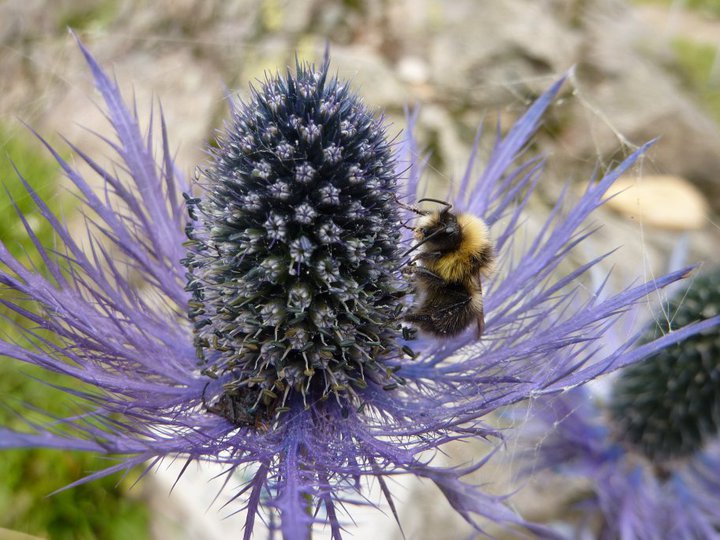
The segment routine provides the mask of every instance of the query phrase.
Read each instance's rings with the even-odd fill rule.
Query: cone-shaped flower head
[[[715,328],[691,337],[671,347],[663,349],[645,361],[626,368],[615,382],[609,406],[618,439],[635,447],[650,459],[658,462],[664,459],[690,456],[701,450],[705,442],[717,434],[720,423],[720,332]],[[674,296],[664,312],[669,315],[661,317],[647,332],[644,341],[648,342],[671,331],[720,314],[720,269],[692,280],[692,285]]]
[[[295,74],[270,78],[248,103],[239,104],[214,154],[214,164],[207,170],[201,199],[190,199],[191,216],[198,219],[188,228],[191,254],[186,261],[192,295],[190,316],[195,328],[195,343],[206,374],[226,380],[222,395],[209,407],[237,423],[253,423],[260,418],[267,419],[288,408],[288,400],[299,394],[306,405],[331,397],[348,406],[358,406],[356,390],[367,386],[367,379],[390,385],[393,377],[383,359],[398,357],[399,308],[408,285],[399,276],[400,221],[396,197],[396,174],[383,126],[343,84],[328,75],[327,63],[318,69],[298,63]]]
[[[578,535],[591,534],[603,539],[675,540],[720,539],[720,442],[717,437],[720,414],[720,334],[715,326],[653,353],[645,361],[626,367],[614,382],[608,403],[594,402],[580,389],[547,403],[539,409],[541,446],[540,463],[561,473],[584,479],[582,485],[590,488],[578,506]],[[688,287],[681,288],[644,332],[641,343],[651,342],[658,336],[681,332],[691,324],[716,317],[720,311],[720,270],[693,278]],[[546,426],[556,426],[548,437]]]
[[[499,436],[482,418],[499,408],[542,393],[559,391],[636,360],[715,322],[693,325],[632,350],[624,345],[609,349],[596,344],[617,317],[641,299],[684,275],[682,271],[629,288],[603,300],[574,286],[605,255],[565,272],[567,254],[593,232],[585,224],[616,177],[631,166],[643,148],[592,184],[576,203],[564,192],[537,233],[526,229],[524,215],[543,164],[523,152],[564,82],[553,84],[494,146],[480,174],[475,170],[476,145],[452,207],[485,220],[497,255],[497,273],[483,284],[486,329],[479,343],[474,329],[440,341],[424,334],[406,342],[400,324],[415,300],[402,256],[415,242],[403,224],[416,216],[403,206],[416,200],[422,164],[410,128],[402,141],[390,146],[381,124],[344,85],[329,75],[327,62],[317,69],[300,63],[294,73],[270,78],[247,102],[237,104],[195,191],[184,183],[173,162],[164,121],[160,122],[159,160],[155,160],[152,120],[146,137],[115,86],[83,47],[117,137],[105,137],[118,161],[108,168],[73,146],[78,157],[105,183],[107,194],[98,197],[84,176],[47,145],[90,209],[85,242],[50,212],[36,192],[27,190],[59,237],[52,251],[41,246],[25,222],[46,267],[42,272],[22,265],[0,244],[0,282],[15,295],[1,301],[29,321],[23,342],[0,341],[0,353],[79,380],[68,388],[84,411],[29,424],[24,434],[0,429],[0,447],[38,446],[80,449],[125,456],[121,463],[89,478],[145,462],[150,468],[168,456],[224,464],[229,486],[241,483],[234,497],[245,512],[245,539],[251,538],[259,514],[288,540],[307,540],[315,523],[328,523],[331,536],[339,540],[353,503],[366,504],[362,488],[372,477],[397,518],[387,477],[405,473],[432,480],[452,506],[475,528],[478,514],[496,521],[518,523],[517,515],[462,477],[480,468],[484,460],[453,469],[433,466],[432,457],[446,442]],[[25,308],[15,297],[31,300],[37,311]]]

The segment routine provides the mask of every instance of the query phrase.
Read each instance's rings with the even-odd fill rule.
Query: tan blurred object
[[[683,178],[677,176],[657,175],[658,176],[628,177],[621,177],[613,185],[608,193],[612,198],[607,202],[607,206],[631,219],[639,221],[643,224],[666,229],[682,231],[701,229],[706,223],[706,217],[709,207],[707,200],[695,186]]]
[[[0,540],[43,540],[43,538],[3,528],[0,528]]]

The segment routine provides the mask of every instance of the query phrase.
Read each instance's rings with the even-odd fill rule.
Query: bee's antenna
[[[438,199],[430,198],[423,198],[419,200],[418,199],[417,203],[428,202],[432,202],[440,204],[445,206],[446,207],[446,211],[451,209],[453,205],[450,203]]]
[[[395,193],[395,200],[398,205],[402,208],[406,210],[408,210],[416,214],[421,215],[423,216],[428,214],[428,212],[420,210],[414,207],[415,206],[408,205],[399,200],[399,199]]]

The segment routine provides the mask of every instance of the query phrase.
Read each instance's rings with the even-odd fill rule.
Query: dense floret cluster
[[[717,433],[720,426],[720,335],[716,327],[691,337],[677,344],[660,350],[650,358],[623,371],[614,386],[610,408],[617,435],[621,440],[631,444],[652,460],[660,460],[691,455],[700,450],[706,441]],[[660,336],[698,321],[705,320],[720,314],[720,269],[692,281],[689,287],[684,288],[672,298],[662,318],[648,330],[644,341],[649,342]]]
[[[199,198],[189,198],[192,222],[188,229],[191,255],[185,259],[192,296],[190,316],[195,328],[195,342],[206,374],[226,380],[222,393],[209,407],[237,423],[253,423],[256,416],[267,418],[284,409],[291,392],[301,393],[305,402],[335,396],[343,401],[355,395],[355,389],[365,387],[367,378],[393,387],[398,378],[383,365],[383,357],[396,353],[399,306],[408,284],[398,278],[401,227],[395,193],[396,179],[391,153],[380,119],[374,118],[347,86],[328,76],[327,64],[317,71],[308,65],[297,65],[296,74],[269,78],[259,91],[254,91],[250,102],[237,107],[204,178],[205,193]]]

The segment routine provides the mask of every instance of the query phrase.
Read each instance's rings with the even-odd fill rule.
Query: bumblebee
[[[484,332],[484,313],[481,277],[487,278],[492,275],[495,257],[487,226],[483,220],[471,214],[452,212],[452,204],[434,199],[422,199],[418,202],[431,201],[445,206],[440,210],[428,212],[409,207],[421,217],[413,230],[417,243],[403,255],[407,256],[416,249],[420,252],[411,259],[409,266],[416,288],[416,303],[404,316],[405,320],[424,332],[440,337],[450,337],[460,334],[472,324],[476,324],[478,339]]]

